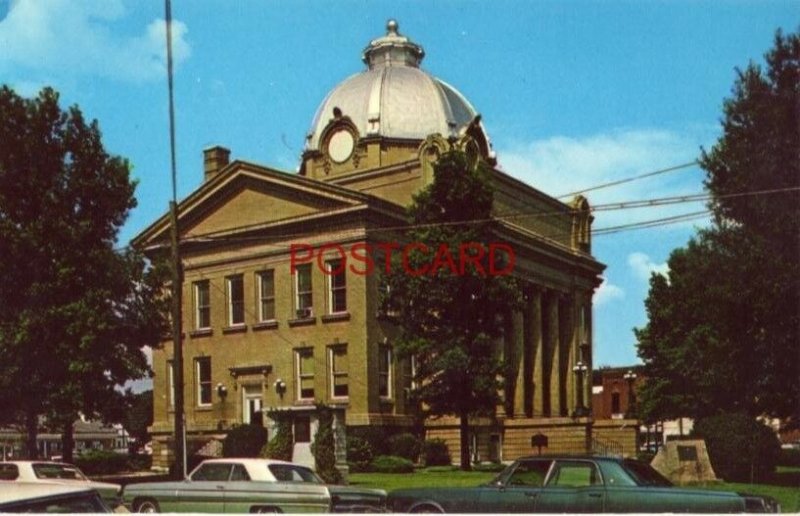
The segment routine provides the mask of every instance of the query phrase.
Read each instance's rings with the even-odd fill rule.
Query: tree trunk
[[[62,428],[62,461],[68,463],[73,463],[73,458],[74,444],[75,446],[73,423],[70,421],[69,423],[65,423]]]
[[[461,471],[471,471],[470,445],[469,438],[469,428],[468,415],[464,414],[460,414],[460,455]]]
[[[26,458],[30,460],[34,460],[38,458],[37,434],[38,434],[38,416],[31,410],[27,410],[25,424],[26,432]]]

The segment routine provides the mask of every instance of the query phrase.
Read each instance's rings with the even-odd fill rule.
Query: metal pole
[[[169,101],[169,123],[172,189],[172,200],[170,204],[172,280],[172,325],[174,396],[175,402],[174,421],[175,475],[182,479],[186,476],[186,456],[184,402],[184,375],[182,345],[182,283],[183,277],[179,249],[179,240],[177,206],[175,130],[173,90],[172,27],[171,0],[165,0],[165,7],[167,51],[167,66]]]

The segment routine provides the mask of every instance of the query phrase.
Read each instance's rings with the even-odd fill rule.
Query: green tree
[[[165,326],[159,300],[160,290],[153,278],[157,269],[148,269],[143,259],[134,252],[119,252],[113,249],[118,232],[135,202],[133,195],[135,184],[130,178],[128,161],[105,152],[97,121],[87,123],[77,106],[61,111],[57,93],[47,87],[34,99],[24,99],[5,86],[0,92],[0,264],[0,349],[5,361],[4,375],[0,382],[0,411],[4,418],[24,420],[28,455],[36,457],[36,434],[40,416],[47,416],[65,431],[66,457],[71,453],[71,426],[80,411],[91,417],[110,413],[116,405],[107,401],[115,395],[117,385],[142,376],[149,370],[141,346],[157,344]]]
[[[653,276],[646,306],[649,318],[647,326],[636,331],[648,381],[639,394],[639,408],[645,418],[656,419],[683,416],[705,417],[721,411],[795,418],[800,417],[800,273],[800,47],[800,39],[796,33],[785,37],[778,31],[773,49],[766,55],[767,72],[754,63],[738,73],[732,96],[724,102],[723,134],[712,150],[702,152],[701,163],[707,174],[706,184],[713,197],[714,226],[702,232],[684,248],[675,250],[669,258],[669,277]]]
[[[489,274],[489,267],[505,268],[499,253],[491,264],[485,247],[494,240],[490,221],[493,193],[490,182],[491,170],[482,162],[472,165],[463,152],[444,153],[435,165],[433,183],[416,195],[408,211],[413,227],[406,235],[407,241],[426,245],[428,250],[418,249],[408,253],[406,262],[403,253],[394,253],[391,274],[384,274],[385,292],[382,301],[382,310],[397,326],[396,352],[399,358],[416,357],[415,381],[417,386],[410,395],[424,407],[424,414],[430,416],[454,415],[460,419],[461,469],[471,470],[469,451],[469,417],[493,414],[499,401],[498,391],[502,386],[502,362],[498,347],[506,318],[521,302],[521,292],[513,277]],[[477,262],[461,268],[460,249]],[[413,271],[427,270],[420,275]]]
[[[313,443],[311,445],[311,451],[315,459],[316,471],[326,483],[333,484],[339,483],[342,479],[341,473],[336,467],[336,460],[335,439],[333,427],[333,412],[330,407],[323,405],[317,405],[319,424]]]
[[[135,443],[131,448],[132,451],[138,450],[151,439],[148,428],[153,422],[153,390],[148,390],[134,394],[129,394],[126,404],[128,408],[123,418],[123,425],[131,437],[135,439]]]

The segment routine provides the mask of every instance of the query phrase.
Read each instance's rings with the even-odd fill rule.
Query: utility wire
[[[679,170],[698,165],[699,164],[696,160],[694,161],[674,166],[635,176],[606,183],[580,190],[558,196],[557,199],[561,199],[585,193],[623,184],[641,179]]]

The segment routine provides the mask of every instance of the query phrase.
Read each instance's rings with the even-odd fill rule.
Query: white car
[[[0,490],[0,513],[108,513],[112,512],[100,497],[97,491],[86,486],[56,484],[40,482],[34,482],[14,481],[2,486]]]
[[[40,483],[54,485],[65,485],[78,486],[96,490],[107,503],[114,507],[119,503],[119,497],[121,490],[121,486],[117,484],[92,481],[75,466],[71,464],[47,461],[17,460],[19,461],[10,461],[0,462],[0,481],[10,482]]]

